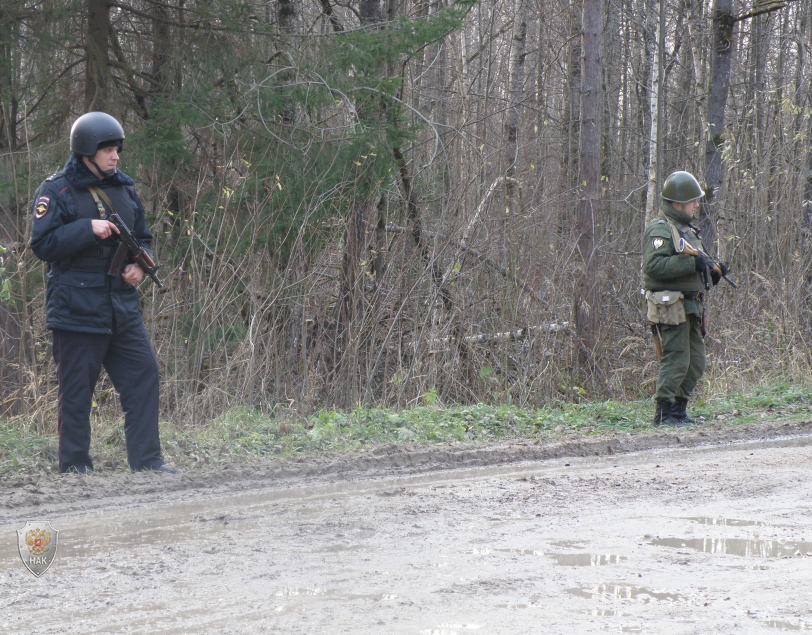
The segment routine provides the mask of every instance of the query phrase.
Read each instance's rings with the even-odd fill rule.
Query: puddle
[[[568,549],[583,549],[587,548],[587,543],[580,541],[557,541],[550,544],[556,547]]]
[[[725,526],[743,527],[748,526],[765,526],[765,523],[758,521],[725,518],[705,517],[689,517],[685,519],[691,521],[704,525]]]
[[[447,562],[431,562],[423,564],[409,564],[409,566],[415,569],[441,569],[450,567],[451,563]]]
[[[798,624],[779,620],[769,620],[762,623],[771,628],[788,631],[799,631],[812,630],[812,623],[799,622]]]
[[[315,588],[304,588],[292,589],[286,588],[274,593],[275,596],[280,597],[312,596],[326,595],[329,593],[334,593],[325,589],[313,587]]]
[[[584,612],[588,615],[596,617],[621,617],[624,615],[622,612],[609,609],[591,609]]]
[[[649,544],[679,549],[686,548],[705,553],[733,555],[748,557],[774,558],[805,557],[812,554],[812,543],[807,542],[739,539],[690,539],[668,538],[654,538]]]
[[[351,551],[360,551],[369,549],[369,545],[358,544],[350,545],[336,544],[334,545],[330,545],[320,549],[314,550],[320,552],[324,552],[335,553]]]
[[[580,553],[576,554],[545,554],[555,560],[557,565],[566,566],[598,566],[612,564],[616,564],[626,560],[626,557],[617,555],[599,554]]]
[[[662,601],[677,601],[686,599],[678,594],[656,591],[641,587],[637,587],[605,584],[590,588],[575,588],[567,589],[567,593],[579,597],[590,599],[608,598],[631,599],[640,600],[647,603],[653,600]]]
[[[481,628],[481,625],[471,624],[466,624],[450,623],[448,624],[441,624],[433,628],[419,631],[420,635],[456,635],[461,631],[466,631],[477,630]]]
[[[547,556],[555,560],[556,564],[563,566],[598,566],[610,564],[616,564],[626,560],[625,556],[610,554],[601,554],[579,553],[572,554],[556,553],[547,553],[541,550],[527,549],[513,549],[499,548],[492,550],[497,552],[536,556]],[[476,555],[481,555],[489,552],[489,550],[476,550],[463,552],[467,554],[472,553]]]
[[[494,550],[494,551],[506,553],[511,553],[521,555],[526,555],[541,556],[545,555],[545,552],[541,550],[527,549],[505,548],[499,548]]]
[[[354,593],[350,593],[338,590],[314,587],[310,588],[285,588],[275,592],[274,596],[283,598],[324,596],[332,599],[349,600],[371,600],[376,601],[397,599],[398,595],[392,594],[370,593],[371,594]]]

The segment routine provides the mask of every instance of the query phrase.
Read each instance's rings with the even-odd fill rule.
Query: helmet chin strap
[[[117,169],[115,168],[106,171],[101,169],[99,165],[94,161],[92,157],[87,157],[90,163],[96,168],[99,173],[103,175],[103,178],[107,178],[111,176],[117,172]]]

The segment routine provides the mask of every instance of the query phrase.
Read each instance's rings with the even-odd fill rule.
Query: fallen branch
[[[516,342],[525,340],[535,333],[554,333],[562,331],[569,332],[570,328],[569,322],[554,323],[544,325],[524,327],[513,331],[492,333],[486,333],[462,337],[461,341],[474,344],[489,343],[504,341]],[[429,341],[432,344],[442,343],[446,344],[454,342],[458,338],[450,337],[434,339]]]

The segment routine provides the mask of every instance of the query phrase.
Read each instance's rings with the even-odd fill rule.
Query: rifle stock
[[[711,270],[724,279],[735,289],[738,288],[737,284],[725,274],[724,274],[719,261],[700,249],[692,247],[684,238],[680,238],[679,251],[684,254],[694,256],[703,255],[709,264],[706,267],[705,271],[702,275],[705,282],[706,291],[712,288],[710,272]]]
[[[662,346],[662,337],[657,323],[650,322],[650,326],[654,342],[655,349],[657,356],[658,360],[661,360],[663,355]]]

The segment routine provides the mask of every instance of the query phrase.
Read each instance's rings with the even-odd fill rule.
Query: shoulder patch
[[[63,175],[63,172],[57,172],[44,179],[48,182],[51,182]]]
[[[652,243],[654,248],[656,249],[660,249],[663,245],[665,242],[663,238],[658,237],[653,239]]]
[[[51,199],[47,196],[40,196],[37,200],[35,204],[34,209],[35,217],[39,219],[45,216],[49,208],[50,203]]]
[[[664,219],[661,218],[656,221],[659,223],[666,223],[668,222]]]

